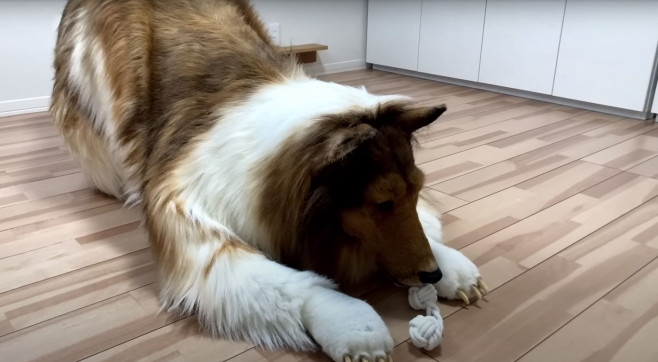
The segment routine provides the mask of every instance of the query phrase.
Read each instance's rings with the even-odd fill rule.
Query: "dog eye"
[[[393,201],[389,200],[387,201],[381,202],[377,204],[377,207],[380,211],[385,212],[389,212],[393,211],[394,205]]]

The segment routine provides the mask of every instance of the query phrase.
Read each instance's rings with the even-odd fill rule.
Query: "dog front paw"
[[[329,294],[325,291],[314,296],[307,304],[304,310],[304,322],[314,339],[322,348],[325,353],[335,361],[342,362],[385,362],[390,361],[394,343],[386,326],[381,318],[372,307],[363,301],[339,293],[332,290]]]
[[[481,277],[477,267],[467,257],[457,250],[438,244],[434,249],[435,256],[443,274],[442,279],[434,285],[437,291],[438,296],[448,299],[460,299],[468,305],[473,301],[479,300],[490,291]]]
[[[323,351],[335,361],[348,362],[387,362],[391,359],[391,355],[394,345],[393,340],[383,322],[374,324],[367,321],[361,321],[355,320],[352,322],[342,321],[353,325],[348,327],[336,328],[334,334],[329,338],[324,338],[322,342],[318,341],[323,346]]]

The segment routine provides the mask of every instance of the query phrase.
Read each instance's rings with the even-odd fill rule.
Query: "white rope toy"
[[[442,341],[443,322],[437,302],[437,292],[434,286],[430,284],[427,284],[422,287],[410,287],[408,298],[410,306],[416,310],[426,310],[426,315],[419,315],[413,318],[409,324],[409,335],[414,346],[427,350],[431,350],[437,347]]]

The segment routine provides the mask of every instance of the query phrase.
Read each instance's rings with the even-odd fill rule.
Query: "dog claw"
[[[463,290],[458,290],[457,293],[458,296],[464,301],[466,305],[469,305],[470,303],[469,299],[466,294],[465,294]]]
[[[386,357],[377,357],[375,361],[374,359],[372,362],[392,362],[393,360],[391,355],[387,355]],[[371,358],[365,357],[360,357],[353,361],[356,362],[371,362]],[[353,362],[352,357],[349,355],[345,355],[343,361],[344,362]]]
[[[477,282],[479,289],[481,289],[482,290],[484,295],[488,294],[489,292],[489,288],[483,280],[482,278],[478,278]]]
[[[477,300],[481,300],[482,299],[482,295],[481,293],[475,285],[472,285],[471,288],[472,292],[473,291],[477,298]]]

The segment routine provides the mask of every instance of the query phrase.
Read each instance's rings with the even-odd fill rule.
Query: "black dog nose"
[[[421,282],[424,283],[428,284],[432,284],[436,283],[440,281],[442,277],[442,273],[440,269],[438,269],[432,272],[426,272],[422,271],[418,273],[418,276]]]

